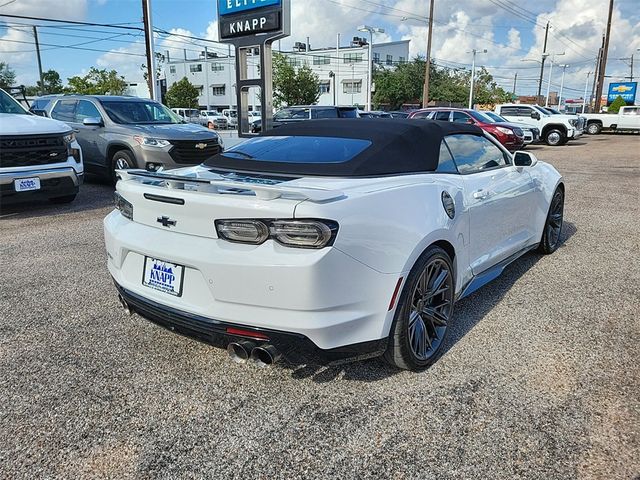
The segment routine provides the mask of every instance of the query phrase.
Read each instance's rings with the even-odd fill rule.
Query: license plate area
[[[14,182],[15,191],[17,192],[32,191],[41,189],[40,179],[36,177],[31,178],[27,178],[17,179]]]
[[[184,266],[158,259],[145,256],[143,272],[142,284],[147,287],[164,293],[179,297],[182,295],[184,275]]]

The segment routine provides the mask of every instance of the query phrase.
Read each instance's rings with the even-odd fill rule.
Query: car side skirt
[[[534,249],[538,246],[538,244],[534,244],[523,249],[475,276],[462,288],[456,299],[458,301],[468,296],[489,283],[501,275],[506,267],[525,254]]]

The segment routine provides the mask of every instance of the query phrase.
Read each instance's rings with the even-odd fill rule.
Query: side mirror
[[[532,119],[540,120],[541,117],[539,113],[534,111],[530,115]]]
[[[98,127],[103,126],[103,122],[101,118],[99,117],[88,117],[83,120],[83,125],[88,126],[96,126]]]
[[[40,109],[34,109],[30,111],[35,115],[43,117],[48,117],[46,110]]]
[[[474,120],[470,118],[469,117],[466,121],[466,124],[471,124],[471,125],[475,124]]]
[[[514,165],[520,167],[527,167],[525,166],[531,167],[535,165],[538,161],[537,157],[531,153],[523,151],[517,151],[514,155],[513,160],[514,158]]]

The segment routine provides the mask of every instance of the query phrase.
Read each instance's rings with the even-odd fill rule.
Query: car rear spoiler
[[[319,203],[337,199],[345,196],[342,191],[315,187],[287,186],[285,182],[275,185],[258,184],[222,179],[208,179],[166,174],[159,172],[151,172],[141,169],[125,169],[116,171],[122,181],[149,179],[163,182],[167,188],[185,190],[185,185],[202,186],[207,193],[228,193],[232,189],[244,191],[252,191],[256,197],[262,200],[273,200],[285,196]]]

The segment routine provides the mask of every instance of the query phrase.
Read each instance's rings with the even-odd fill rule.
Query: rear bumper
[[[384,352],[387,344],[386,339],[372,341],[349,345],[331,349],[321,349],[308,338],[303,335],[289,332],[284,332],[238,324],[223,322],[198,315],[190,314],[159,304],[127,290],[114,282],[121,299],[127,304],[131,312],[135,313],[152,322],[177,333],[199,340],[217,347],[226,348],[229,343],[234,341],[247,340],[254,341],[256,345],[267,344],[273,345],[290,364],[308,364],[327,365],[352,361],[379,356]],[[250,335],[242,336],[228,333],[226,329],[239,329],[257,333],[268,338],[258,340]]]
[[[234,244],[217,239],[175,232],[127,220],[115,210],[104,221],[108,268],[114,280],[121,288],[145,301],[179,313],[185,317],[202,319],[201,323],[241,325],[245,328],[282,332],[308,339],[313,345],[313,349],[331,350],[387,338],[393,314],[388,307],[400,275],[380,273],[332,247],[319,250],[305,250],[286,248],[269,241],[257,246]],[[154,290],[141,284],[146,256],[184,266],[182,295],[178,297]]]
[[[79,187],[83,182],[83,172],[81,167],[79,173],[75,168],[68,166],[63,167],[27,169],[23,168],[17,169],[0,169],[0,191],[3,201],[12,200],[21,200],[30,197],[46,197],[51,198],[75,194],[79,191]],[[25,178],[39,178],[41,187],[39,190],[22,192],[16,192],[14,185],[15,180]]]

